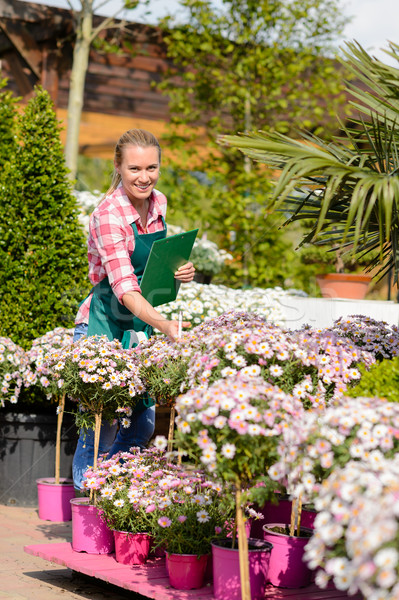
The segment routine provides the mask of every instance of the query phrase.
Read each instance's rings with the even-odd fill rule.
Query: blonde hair
[[[159,163],[161,163],[161,147],[156,137],[151,132],[141,129],[130,129],[121,135],[115,147],[114,157],[114,161],[119,167],[123,158],[123,153],[126,146],[136,146],[144,148],[150,147],[154,147],[157,149],[159,158]],[[121,181],[121,176],[115,168],[114,169],[110,187],[105,194],[104,197],[114,192],[120,183]]]

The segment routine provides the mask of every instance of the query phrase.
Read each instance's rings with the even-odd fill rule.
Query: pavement
[[[31,555],[24,552],[24,546],[34,544],[71,541],[72,535],[71,522],[57,523],[39,520],[37,508],[31,508],[0,505],[0,600],[126,600],[127,596],[131,600],[143,600],[143,596],[138,595],[104,583]]]

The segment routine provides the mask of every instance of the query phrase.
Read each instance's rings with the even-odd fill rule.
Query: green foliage
[[[98,189],[101,192],[106,192],[109,187],[113,170],[113,164],[112,160],[89,157],[81,155],[78,157],[77,180],[75,189],[79,191],[88,191],[93,192]]]
[[[78,221],[78,209],[68,177],[59,134],[60,130],[50,97],[46,91],[38,87],[35,94],[17,120],[18,147],[12,160],[6,162],[0,176],[0,259],[2,266],[0,273],[0,317],[2,333],[27,348],[32,340],[59,326],[72,327],[78,304],[87,292],[85,236]]]
[[[345,54],[345,64],[356,77],[356,82],[348,85],[348,91],[355,99],[354,104],[361,113],[361,118],[352,117],[339,136],[333,137],[333,142],[304,132],[294,138],[274,132],[254,132],[239,136],[225,136],[221,141],[235,149],[239,148],[249,157],[281,170],[274,194],[276,206],[288,201],[291,206],[289,222],[295,221],[312,221],[303,241],[311,243],[323,234],[325,242],[336,243],[342,250],[351,249],[352,254],[360,253],[369,258],[368,265],[370,270],[375,268],[378,275],[382,277],[392,270],[396,285],[399,279],[399,247],[397,199],[399,194],[399,161],[398,154],[399,132],[398,122],[399,108],[399,68],[388,65],[372,57],[358,44],[350,43]],[[390,55],[399,62],[399,46],[390,42]]]
[[[17,146],[15,131],[15,125],[17,113],[16,108],[17,99],[8,91],[2,91],[0,94],[0,168],[2,168],[5,163],[11,160],[16,150]],[[0,90],[4,88],[7,84],[7,80],[5,79],[0,80]]]
[[[399,356],[391,359],[385,359],[371,366],[369,370],[360,365],[359,369],[361,372],[361,378],[357,384],[348,390],[347,395],[353,397],[360,397],[358,396],[384,398],[391,402],[399,402],[399,396],[398,392],[399,386]]]
[[[181,0],[181,5],[189,16],[187,22],[181,23],[169,16],[160,23],[164,29],[168,55],[176,66],[158,86],[168,94],[173,122],[204,125],[208,136],[211,140],[217,132],[241,131],[250,127],[257,129],[272,126],[281,132],[289,132],[297,125],[320,132],[329,128],[328,118],[335,114],[337,105],[343,100],[342,76],[331,57],[334,40],[338,39],[345,23],[337,0],[293,0],[289,2],[261,0],[225,0],[217,7],[205,0]]]
[[[283,284],[292,271],[291,266],[295,257],[291,242],[278,227],[282,217],[268,210],[269,187],[256,171],[247,172],[239,169],[231,171],[227,168],[225,172],[210,169],[204,173],[190,172],[178,167],[162,169],[162,176],[157,187],[168,196],[168,222],[189,229],[200,226],[199,236],[206,233],[209,240],[215,242],[219,247],[233,255],[233,260],[227,263],[213,281],[235,287],[241,287],[243,283],[251,286],[270,287]]]
[[[165,140],[166,144],[177,151],[176,180],[168,197],[172,205],[170,215],[180,225],[192,227],[199,222],[202,231],[222,248],[234,255],[234,259],[218,278],[218,282],[240,287],[244,285],[267,286],[284,285],[287,277],[292,279],[291,266],[295,258],[291,242],[278,228],[279,218],[269,210],[270,187],[267,181],[268,173],[243,158],[239,153],[215,146],[219,133],[242,131],[250,128],[290,132],[300,125],[313,130],[331,132],[332,116],[343,102],[341,73],[331,57],[331,42],[339,35],[344,23],[338,12],[338,1],[314,0],[282,2],[224,0],[218,8],[204,0],[182,0],[181,4],[188,16],[187,22],[177,24],[170,16],[163,20],[164,37],[172,67],[158,86],[169,98],[172,126]],[[192,174],[182,175],[184,160],[188,168],[199,168],[204,180],[195,182]],[[202,146],[201,154],[194,150]]]

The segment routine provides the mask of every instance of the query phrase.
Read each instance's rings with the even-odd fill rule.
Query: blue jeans
[[[134,418],[129,428],[119,427],[118,423],[112,424],[104,422],[101,427],[99,447],[99,455],[107,453],[109,457],[120,451],[129,451],[130,447],[137,446],[141,448],[145,448],[154,433],[155,427],[155,406],[152,406],[138,413],[134,413]],[[77,447],[73,459],[72,472],[75,490],[82,490],[83,475],[89,466],[93,466],[94,458],[94,431],[91,429],[84,432],[80,431]],[[88,325],[83,323],[76,325],[74,335],[73,342],[77,341],[81,337],[87,334]]]

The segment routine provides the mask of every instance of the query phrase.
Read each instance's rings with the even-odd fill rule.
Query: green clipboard
[[[186,263],[189,259],[198,229],[170,236],[160,240],[156,240],[153,244],[148,258],[140,284],[142,294],[152,306],[156,306],[170,302],[176,299],[181,282],[174,278],[174,274],[179,267]]]

